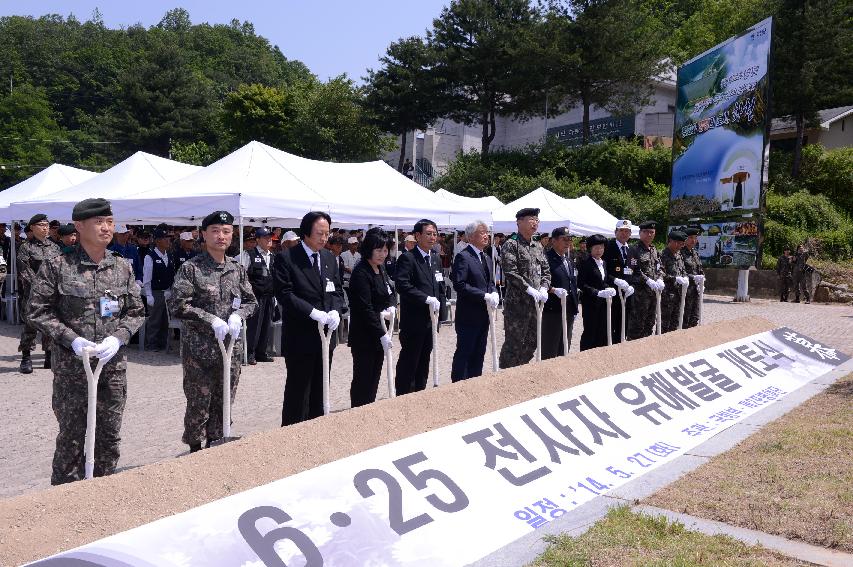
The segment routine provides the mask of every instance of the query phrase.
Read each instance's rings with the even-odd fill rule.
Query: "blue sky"
[[[448,0],[277,0],[141,0],[0,0],[0,16],[15,15],[39,16],[54,13],[66,16],[73,13],[80,20],[88,20],[95,8],[99,9],[107,26],[114,28],[140,23],[147,27],[157,24],[169,8],[182,7],[189,12],[193,23],[229,23],[233,18],[254,23],[256,32],[280,47],[286,57],[303,61],[315,74],[324,79],[346,73],[358,82],[368,68],[378,68],[378,59],[392,41],[413,35],[423,35]]]

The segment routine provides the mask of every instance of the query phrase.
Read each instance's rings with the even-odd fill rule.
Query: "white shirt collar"
[[[308,247],[304,242],[305,241],[300,241],[301,244],[307,255],[310,261],[313,254],[318,254],[318,259],[319,257],[319,251],[315,252]]]
[[[415,248],[421,254],[422,258],[428,257],[430,256],[430,252],[424,252],[420,247],[416,245]]]
[[[160,258],[164,260],[164,263],[168,263],[168,251],[166,252],[161,252],[158,247],[154,247],[154,251]]]
[[[266,256],[270,255],[271,254],[271,250],[267,250],[267,251],[264,250],[258,246],[256,246],[256,249],[261,255]]]
[[[475,247],[473,244],[468,243],[468,245],[474,252],[478,257],[479,259],[479,255],[484,253],[484,252]]]

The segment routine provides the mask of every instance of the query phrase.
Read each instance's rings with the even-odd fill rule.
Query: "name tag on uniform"
[[[157,259],[156,258],[155,263],[160,264],[164,263],[163,262],[161,259]]]
[[[438,282],[442,282],[444,281],[443,274],[440,272],[435,272],[435,281]]]
[[[333,292],[335,291],[335,287],[334,282],[328,279],[326,281],[325,292]]]
[[[100,313],[101,317],[112,317],[119,313],[119,302],[115,299],[107,297],[101,297],[99,301],[100,303]]]
[[[239,297],[235,297],[232,302],[232,308],[235,309],[239,309],[241,306],[241,298]]]
[[[386,284],[386,287],[388,295],[392,295],[392,291],[389,285]]]
[[[262,258],[258,257],[257,256],[254,260],[255,263],[259,263],[262,262]]]
[[[630,268],[626,267],[624,270],[624,274],[628,276],[632,275],[633,273],[633,272],[632,268]]]

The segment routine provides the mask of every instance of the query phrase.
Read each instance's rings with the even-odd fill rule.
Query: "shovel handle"
[[[223,366],[222,414],[223,438],[227,438],[231,436],[231,363],[234,346],[237,339],[232,336],[226,348],[225,341],[217,338],[218,345],[221,353]]]
[[[620,288],[619,293],[621,304],[621,331],[620,338],[622,343],[626,343],[626,293],[624,289]]]
[[[385,352],[386,375],[388,383],[388,397],[393,399],[396,395],[394,377],[393,356],[392,350],[389,347]],[[381,319],[386,332],[386,336],[393,342],[393,335],[394,317],[390,317],[380,316]]]
[[[606,321],[607,341],[607,345],[610,346],[612,345],[612,315],[611,311],[612,303],[612,297],[608,296],[605,298],[606,302]]]
[[[564,352],[564,356],[568,356],[569,352],[568,330],[566,309],[567,303],[567,298],[564,294],[564,296],[560,297],[561,309],[562,331],[562,336]]]
[[[433,382],[433,386],[437,388],[439,384],[437,364],[437,335],[438,315],[438,311],[433,311],[431,307],[428,307],[431,320],[432,330],[432,340],[433,346],[431,356]]]
[[[104,365],[104,360],[100,358],[93,372],[90,362],[90,358],[96,356],[96,348],[92,347],[86,347],[82,349],[81,357],[87,380],[87,423],[84,444],[85,465],[84,470],[85,478],[90,480],[93,476],[94,468],[94,451],[96,427],[97,395],[97,386],[100,375]]]
[[[323,401],[324,415],[328,415],[331,411],[330,402],[330,385],[329,356],[329,346],[332,335],[332,331],[327,332],[326,325],[322,322],[318,322],[318,329],[321,341],[323,372]]]
[[[542,339],[542,315],[544,307],[544,302],[537,300],[535,300],[536,313],[537,317],[537,346],[535,356],[535,361],[540,361],[542,360],[541,356],[542,346],[541,347]]]

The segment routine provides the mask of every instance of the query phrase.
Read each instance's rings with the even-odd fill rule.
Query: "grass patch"
[[[579,537],[572,537],[564,535],[548,538],[549,548],[532,564],[536,567],[605,566],[685,567],[694,566],[747,567],[808,565],[757,546],[751,546],[727,536],[721,535],[711,536],[688,530],[679,522],[669,522],[664,516],[652,516],[634,512],[627,506],[610,509],[606,516],[594,524],[589,530]]]
[[[853,552],[853,375],[849,375],[726,452],[713,458],[703,466],[653,495],[643,503],[848,552]]]

